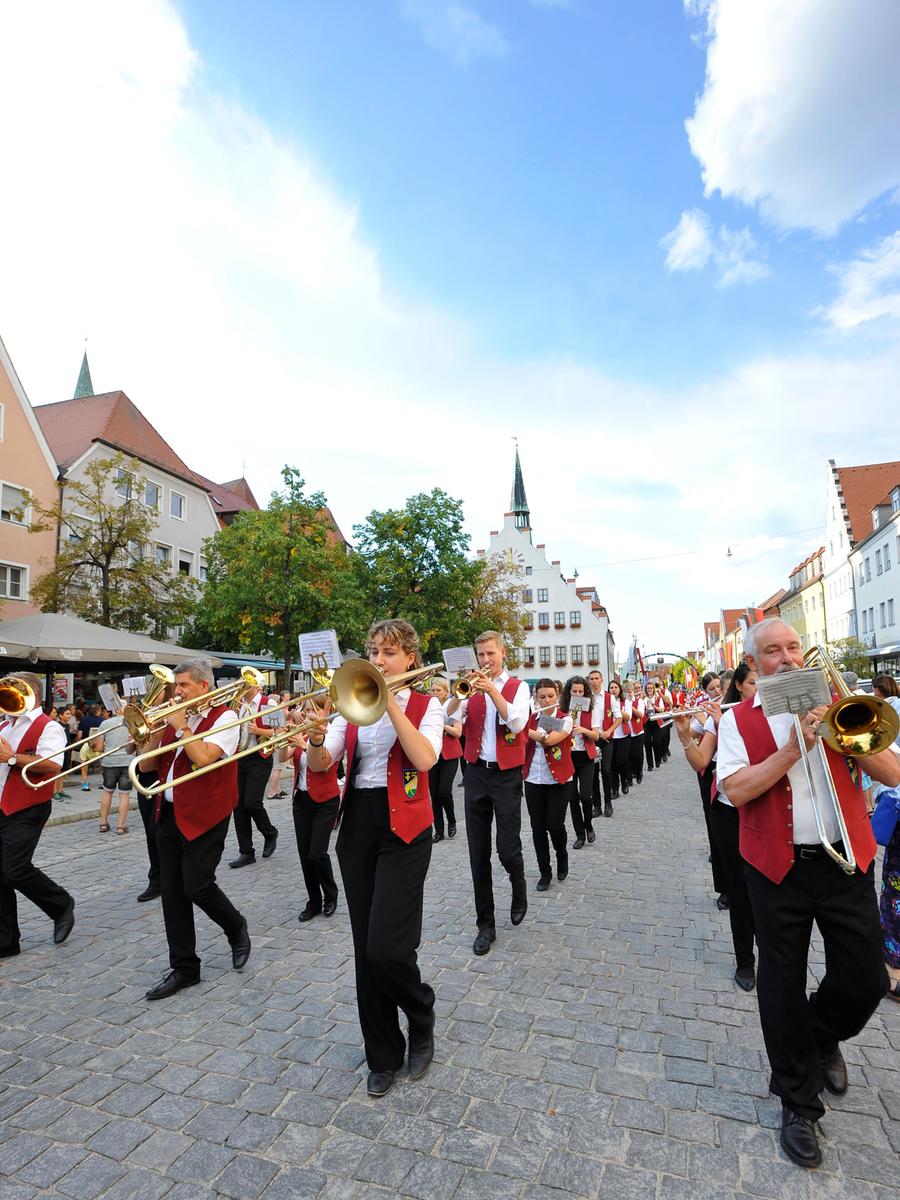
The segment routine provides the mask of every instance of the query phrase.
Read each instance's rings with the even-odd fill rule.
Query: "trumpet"
[[[732,702],[721,704],[717,701],[711,700],[702,705],[683,709],[675,709],[660,713],[651,714],[648,719],[658,721],[666,721],[678,717],[688,716],[703,713],[708,714],[706,704],[717,704],[723,711],[737,706],[741,701]]]
[[[469,698],[475,690],[474,686],[475,678],[479,676],[490,678],[487,674],[485,668],[479,668],[459,671],[456,678],[450,685],[451,694],[457,699],[461,700]]]
[[[292,735],[341,715],[350,723],[365,726],[376,723],[385,712],[390,694],[421,683],[442,670],[442,664],[433,664],[392,676],[386,676],[376,667],[364,659],[349,659],[336,669],[318,668],[311,673],[322,687],[270,707],[259,714],[253,712],[219,728],[219,732],[244,725],[248,722],[320,697],[328,697],[336,711],[289,728]],[[146,764],[165,754],[179,750],[206,737],[206,733],[195,733],[175,743],[159,746],[136,757],[129,766],[129,775],[136,789],[143,794],[152,796],[230,764],[260,750],[256,745],[248,746],[179,777],[147,786],[138,781],[138,771],[148,771]],[[286,728],[266,740],[266,749],[270,753],[290,739]],[[170,713],[184,708],[183,704],[170,708]],[[206,706],[208,693],[200,698]]]

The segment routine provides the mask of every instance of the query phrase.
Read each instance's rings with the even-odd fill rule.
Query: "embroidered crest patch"
[[[404,770],[403,775],[403,785],[406,796],[410,799],[414,798],[417,792],[418,786],[418,772],[415,770]]]
[[[552,758],[557,761],[561,760],[562,754],[562,750],[561,745],[556,745],[550,749],[549,753]]]
[[[506,730],[504,734],[504,741],[508,744],[514,743],[518,735],[510,730]]]

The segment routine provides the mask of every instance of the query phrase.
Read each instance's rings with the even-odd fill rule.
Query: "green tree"
[[[697,660],[693,659],[685,660],[681,659],[672,665],[670,672],[671,678],[680,685],[684,685],[685,681],[685,674],[689,667],[693,669],[698,680],[703,676],[704,672],[702,665]]]
[[[468,631],[463,643],[474,642],[475,637],[487,628],[503,633],[510,665],[517,665],[517,650],[523,645],[525,638],[526,614],[522,600],[524,578],[523,569],[506,555],[496,554],[478,561],[479,571],[475,578],[467,610]]]
[[[852,671],[862,678],[869,678],[872,674],[872,661],[866,654],[866,647],[860,640],[854,637],[849,637],[835,641],[830,644],[830,653],[838,668],[843,671]]]
[[[274,493],[266,510],[239,513],[234,522],[204,542],[208,578],[185,639],[188,644],[256,653],[271,653],[285,660],[284,686],[290,685],[290,663],[298,656],[298,634],[322,628],[335,628],[343,645],[359,645],[364,631],[363,605],[358,578],[352,561],[325,510],[325,496],[320,493],[306,494],[298,470],[287,466],[282,470],[283,489]]]
[[[196,592],[195,582],[184,575],[173,575],[171,565],[158,562],[148,550],[156,529],[155,515],[137,497],[144,492],[139,463],[119,453],[109,459],[95,460],[86,467],[84,481],[65,481],[58,502],[46,508],[29,496],[33,509],[31,531],[59,530],[59,543],[55,561],[33,586],[32,598],[44,611],[68,611],[81,618],[114,628],[135,632],[152,631],[157,637],[165,637],[169,626],[183,624],[192,609]]]
[[[419,634],[423,653],[432,658],[444,648],[471,641],[471,605],[484,565],[468,558],[469,537],[464,533],[461,503],[438,488],[409,498],[403,508],[370,513],[365,522],[354,527],[359,558],[359,579],[372,618],[399,617],[411,622]]]

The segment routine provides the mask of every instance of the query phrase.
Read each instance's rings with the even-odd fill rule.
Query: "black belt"
[[[813,844],[795,844],[795,848],[796,857],[802,860],[806,860],[827,855],[827,849],[820,843]],[[832,845],[832,849],[843,855],[844,853],[844,843],[840,841]]]
[[[495,761],[487,761],[480,757],[476,759],[476,764],[489,771],[514,770],[517,768],[500,768],[499,764]]]

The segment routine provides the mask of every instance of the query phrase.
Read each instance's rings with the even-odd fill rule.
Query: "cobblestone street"
[[[22,900],[23,954],[0,964],[0,1200],[53,1196],[82,1200],[199,1200],[220,1195],[242,1200],[343,1200],[367,1196],[446,1200],[565,1200],[566,1196],[674,1200],[725,1200],[733,1196],[895,1200],[900,1148],[900,1008],[886,999],[860,1038],[844,1047],[852,1085],[821,1122],[824,1167],[810,1174],[788,1163],[776,1145],[780,1105],[770,1097],[755,998],[736,989],[726,916],[714,907],[696,780],[677,756],[618,804],[613,820],[597,819],[597,844],[572,853],[570,878],[540,895],[526,814],[523,824],[531,907],[521,927],[510,927],[506,881],[498,887],[498,940],[487,958],[472,957],[474,925],[465,833],[433,847],[420,963],[437,994],[436,1062],[419,1084],[402,1078],[383,1100],[369,1100],[355,1005],[350,931],[342,898],[335,919],[297,924],[305,900],[287,800],[270,807],[282,836],[274,857],[239,871],[220,870],[219,880],[249,920],[254,952],[243,975],[232,972],[226,939],[198,913],[204,983],[161,1003],[147,1004],[143,992],[169,968],[159,903],[134,903],[147,880],[140,816],[132,811],[129,836],[99,835],[93,820],[48,827],[35,858],[76,896],[76,929],[62,948],[52,946],[50,921]],[[817,942],[813,973],[822,971]]]

